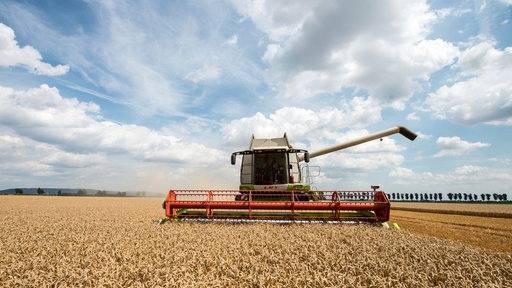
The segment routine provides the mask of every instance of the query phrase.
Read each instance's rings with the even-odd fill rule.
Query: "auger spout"
[[[403,126],[397,126],[392,128],[371,134],[360,138],[343,143],[331,146],[315,151],[309,153],[309,158],[313,158],[316,157],[333,152],[341,150],[364,143],[377,139],[378,139],[395,134],[400,134],[412,141],[416,139],[417,134],[407,128]],[[304,160],[304,156],[299,154],[299,160],[302,161]]]

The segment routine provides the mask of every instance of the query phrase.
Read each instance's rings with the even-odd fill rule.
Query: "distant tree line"
[[[78,189],[76,193],[77,194],[71,193],[64,193],[60,190],[59,189],[56,193],[51,195],[62,196],[91,196],[87,193],[87,189]],[[93,195],[96,196],[111,196],[124,197],[128,196],[126,192],[118,192],[115,194],[107,194],[107,191],[103,190],[97,190],[97,192]],[[16,195],[24,195],[24,190],[20,188],[16,188],[15,190],[14,188],[15,194]],[[36,192],[38,196],[39,195],[49,195],[41,188],[37,188]],[[138,191],[137,196],[146,196],[146,192],[139,192]]]
[[[491,194],[489,193],[482,193],[479,195],[471,193],[447,193],[448,201],[480,202],[488,202],[492,201],[495,202],[508,201],[506,193],[501,194],[495,193]],[[409,201],[428,202],[432,201],[439,202],[443,201],[443,193],[391,193],[387,196],[393,201]]]
[[[23,195],[24,192],[23,189],[19,188],[16,188],[15,191],[15,195]],[[36,191],[38,195],[44,195],[45,193],[44,189],[40,188],[36,188],[38,189]]]

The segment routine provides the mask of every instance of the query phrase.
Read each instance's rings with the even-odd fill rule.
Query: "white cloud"
[[[66,65],[61,65],[53,66],[50,64],[43,62],[41,54],[37,50],[30,46],[19,47],[13,30],[2,23],[0,23],[0,66],[19,66],[25,68],[31,73],[39,75],[43,75],[56,76],[65,74],[69,71],[69,67]]]
[[[236,46],[238,42],[238,35],[234,34],[236,35],[231,36],[226,42],[226,44],[232,46]]]
[[[299,31],[305,21],[312,16],[316,7],[323,4],[319,2],[304,0],[300,0],[291,2],[259,0],[253,1],[235,1],[231,2],[242,16],[250,18],[260,30],[266,32],[271,40],[276,41],[280,41]]]
[[[409,113],[406,118],[407,120],[414,121],[419,121],[420,119],[420,118],[417,114],[413,112],[414,113]]]
[[[457,187],[463,192],[474,192],[478,193],[485,192],[489,192],[486,190],[482,190],[482,187],[491,187],[495,190],[506,189],[510,189],[510,185],[512,178],[512,174],[510,170],[491,167],[467,165],[457,167],[445,173],[440,173],[424,172],[418,173],[410,169],[402,167],[397,167],[390,172],[389,176],[395,178],[395,185],[409,185],[414,182],[419,192],[446,192],[446,187],[450,187],[448,191],[454,192]]]
[[[355,97],[349,101],[344,101],[340,104],[340,108],[330,107],[324,107],[316,111],[308,109],[293,107],[293,106],[281,108],[266,116],[259,112],[252,116],[231,121],[221,129],[225,142],[229,144],[233,144],[244,147],[250,136],[253,132],[257,138],[272,137],[281,137],[285,131],[295,139],[300,139],[299,141],[313,141],[308,139],[323,137],[334,139],[338,131],[349,128],[350,129],[360,128],[380,121],[380,107],[370,98]]]
[[[494,157],[487,159],[491,162],[498,163],[509,166],[510,164],[511,166],[512,160],[512,159],[508,158],[497,158]]]
[[[100,165],[104,165],[106,158],[104,154],[100,153],[80,153],[64,151],[52,145],[36,141],[26,137],[16,135],[1,126],[0,127],[0,157],[2,161],[0,164],[0,173],[6,177],[19,178],[20,185],[35,185],[32,183],[22,183],[32,176],[57,176],[60,174],[69,175],[68,170],[81,170]]]
[[[419,139],[429,139],[433,136],[431,135],[427,135],[420,132],[417,132],[418,138]]]
[[[476,142],[472,143],[461,139],[456,136],[454,137],[439,137],[436,142],[441,150],[433,156],[435,157],[452,156],[459,156],[469,152],[470,151],[480,148],[488,147],[491,145],[488,143]]]
[[[384,169],[390,167],[395,167],[401,165],[404,160],[403,156],[396,153],[386,152],[373,152],[369,149],[362,149],[350,148],[349,151],[337,153],[327,156],[331,159],[326,159],[323,161],[319,159],[310,160],[316,164],[321,164],[322,167],[329,167],[328,169],[336,168],[335,172],[341,174],[340,171],[346,170],[346,169],[362,171],[367,171],[380,169]],[[385,145],[391,149],[399,150],[395,145]],[[368,151],[360,151],[362,150],[370,150]],[[380,150],[385,149],[381,147]]]
[[[422,179],[427,180],[427,181],[432,179],[433,178],[433,174],[429,172],[425,172],[420,174],[415,173],[412,169],[401,167],[396,167],[388,174],[392,177],[396,177],[397,179],[414,180]]]
[[[209,147],[202,143],[184,140],[176,135],[171,135],[169,127],[165,132],[136,125],[124,124],[103,120],[97,104],[81,102],[76,99],[62,97],[57,89],[44,85],[40,87],[27,90],[18,90],[0,86],[0,173],[8,185],[35,186],[86,187],[129,191],[140,190],[163,192],[172,187],[187,189],[204,187],[230,189],[235,188],[237,172],[229,164],[229,154]],[[178,168],[188,172],[184,174],[178,173]],[[37,177],[52,176],[43,179]]]
[[[456,167],[456,168],[453,173],[456,175],[474,175],[482,173],[482,171],[486,170],[486,168],[485,167],[469,165],[465,165],[467,166]]]
[[[512,77],[512,46],[501,50],[494,48],[495,43],[487,41],[478,44],[467,49],[461,53],[457,66],[460,70],[461,79],[450,86],[443,86],[429,96],[425,102],[436,118],[444,119],[463,124],[485,123],[497,125],[512,125],[512,86],[509,81]]]
[[[95,103],[85,103],[73,98],[65,98],[60,95],[58,90],[44,85],[40,87],[24,91],[17,91],[11,88],[0,87],[0,125],[5,125],[18,134],[36,141],[51,144],[69,153],[103,153],[124,154],[145,161],[168,162],[191,162],[200,165],[215,163],[222,157],[221,152],[196,143],[186,143],[176,136],[165,135],[160,132],[136,125],[120,124],[100,119],[99,108]],[[61,154],[57,159],[62,158],[75,161],[80,161],[81,157],[68,154]],[[55,163],[56,161],[49,159],[47,163]]]
[[[191,72],[186,75],[185,78],[186,79],[196,83],[207,80],[213,80],[217,79],[221,76],[221,72],[220,68],[215,65],[205,64],[199,69]]]
[[[395,2],[339,1],[324,1],[317,5],[308,1],[295,3],[294,7],[300,7],[301,13],[290,14],[281,21],[276,16],[277,12],[287,9],[288,3],[275,1],[257,1],[240,9],[258,25],[274,42],[269,44],[263,58],[272,65],[272,72],[275,78],[274,84],[280,96],[286,99],[302,99],[312,97],[320,93],[331,93],[340,91],[342,87],[354,87],[367,90],[373,98],[384,104],[400,109],[404,109],[404,101],[410,97],[414,90],[421,88],[421,81],[428,79],[430,74],[450,64],[459,52],[452,44],[439,39],[433,40],[426,39],[436,15],[428,10],[428,6],[422,1]]]

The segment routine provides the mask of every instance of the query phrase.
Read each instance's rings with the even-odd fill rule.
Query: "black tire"
[[[295,200],[298,201],[309,201],[310,199],[309,200],[309,195],[305,193],[303,194],[298,194],[295,196]]]

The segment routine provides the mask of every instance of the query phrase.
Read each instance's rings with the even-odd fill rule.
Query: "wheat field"
[[[489,251],[431,237],[415,235],[407,232],[366,225],[292,224],[247,223],[243,224],[176,222],[155,223],[165,214],[161,206],[162,199],[140,198],[62,197],[27,196],[0,196],[0,216],[2,227],[0,242],[0,287],[68,287],[72,286],[103,287],[346,287],[483,287],[512,287],[512,258],[510,254]]]

